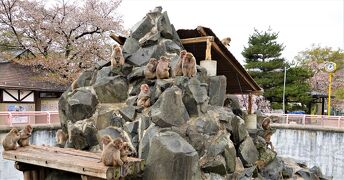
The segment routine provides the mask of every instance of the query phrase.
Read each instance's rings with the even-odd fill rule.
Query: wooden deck
[[[31,146],[21,147],[16,150],[8,151],[4,151],[2,155],[4,159],[11,160],[31,165],[41,166],[40,167],[56,169],[71,172],[78,174],[83,175],[83,177],[94,177],[102,179],[117,179],[121,177],[138,174],[142,172],[144,167],[144,161],[140,159],[134,158],[129,158],[129,162],[125,164],[121,167],[113,167],[105,166],[100,160],[100,153],[95,153],[77,150],[69,148],[61,148],[55,147],[45,146],[29,145]]]

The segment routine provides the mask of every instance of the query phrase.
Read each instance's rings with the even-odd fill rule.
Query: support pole
[[[211,60],[211,49],[212,43],[210,39],[208,38],[206,42],[206,51],[205,60]]]
[[[331,93],[332,87],[331,89],[332,85],[332,73],[329,73],[329,81],[328,96],[328,105],[327,109],[328,113],[328,118],[330,116],[331,110],[331,104],[330,106],[331,100]]]

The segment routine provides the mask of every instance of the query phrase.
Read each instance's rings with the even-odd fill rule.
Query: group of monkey
[[[28,146],[29,144],[29,139],[31,136],[33,128],[29,125],[26,125],[22,130],[18,131],[18,129],[14,128],[12,128],[8,134],[5,137],[2,143],[3,147],[5,151],[12,150],[16,150],[18,146],[17,147],[17,143],[20,147]]]
[[[104,165],[109,166],[123,166],[124,163],[128,162],[128,156],[131,151],[128,142],[123,142],[122,138],[118,138],[112,139],[110,136],[106,135],[101,138],[102,145],[103,143],[103,148],[100,161],[104,163]],[[5,137],[2,144],[5,151],[14,150],[18,149],[17,142],[20,147],[29,146],[29,139],[31,136],[33,128],[29,124],[19,131],[15,128],[12,128],[8,134]],[[60,129],[56,132],[56,139],[57,145],[64,145],[69,137]]]

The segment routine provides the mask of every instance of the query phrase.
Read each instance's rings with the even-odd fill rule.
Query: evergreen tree
[[[284,67],[288,68],[287,72],[286,91],[286,101],[293,102],[297,102],[301,103],[301,107],[297,107],[297,110],[308,110],[307,106],[310,100],[309,91],[309,86],[307,83],[307,79],[311,76],[311,72],[307,69],[299,67],[291,67],[291,65],[287,63],[285,59],[281,57],[281,54],[284,49],[284,44],[276,42],[279,34],[269,29],[267,31],[261,32],[255,29],[253,34],[249,38],[248,47],[244,47],[242,54],[245,58],[246,65],[245,66],[249,73],[254,79],[264,90],[264,97],[270,101],[273,109],[282,109],[283,90],[284,74]],[[287,110],[295,110],[295,105],[293,106],[286,106]]]

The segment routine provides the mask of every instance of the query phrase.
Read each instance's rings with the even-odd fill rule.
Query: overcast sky
[[[194,29],[199,25],[211,28],[216,35],[221,39],[228,36],[232,39],[231,45],[229,49],[240,62],[244,62],[241,54],[243,47],[247,45],[249,35],[252,34],[255,27],[259,30],[267,30],[270,26],[274,32],[279,32],[279,36],[278,41],[284,43],[285,47],[282,56],[291,61],[298,52],[310,48],[312,44],[318,44],[325,46],[344,49],[344,0],[123,0],[121,5],[118,10],[123,16],[124,24],[126,28],[130,28],[137,22],[143,18],[147,12],[157,6],[163,6],[163,11],[167,11],[171,22],[178,29]]]

